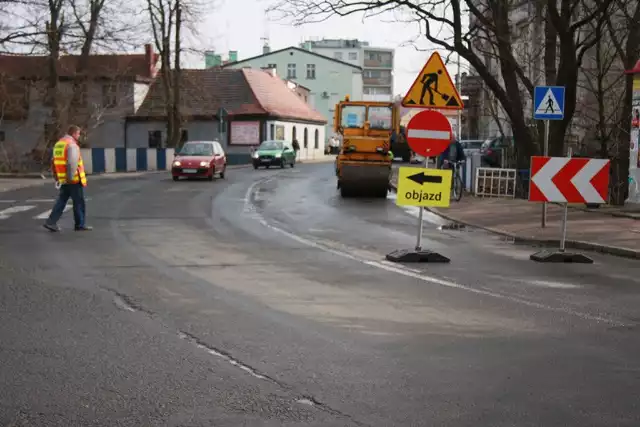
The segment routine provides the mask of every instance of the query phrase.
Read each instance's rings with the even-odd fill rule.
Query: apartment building
[[[303,49],[355,65],[362,68],[362,92],[364,100],[379,101],[393,101],[393,85],[394,49],[373,47],[367,41],[340,39],[329,39],[315,40],[311,39],[304,42],[300,45]]]
[[[328,136],[332,134],[332,122],[336,104],[348,94],[354,99],[362,99],[362,68],[356,65],[294,46],[272,51],[269,46],[265,44],[261,55],[226,63],[221,66],[222,69],[238,69],[245,68],[268,69],[290,82],[304,86],[307,91],[307,102],[317,111],[329,121],[325,126],[325,134]]]

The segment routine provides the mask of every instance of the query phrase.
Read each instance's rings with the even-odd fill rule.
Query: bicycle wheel
[[[457,172],[455,175],[453,189],[453,195],[455,200],[458,201],[461,199],[463,190],[463,184],[461,176]]]

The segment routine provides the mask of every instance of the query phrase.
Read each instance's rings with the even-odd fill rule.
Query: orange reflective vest
[[[56,143],[53,148],[53,158],[54,172],[60,184],[74,184],[81,183],[83,187],[87,185],[87,181],[81,154],[79,154],[78,167],[71,182],[67,182],[67,170],[68,150],[69,144],[76,144],[71,137],[65,136]]]

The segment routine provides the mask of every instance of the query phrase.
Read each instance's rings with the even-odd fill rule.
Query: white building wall
[[[286,121],[266,121],[267,139],[277,139],[275,129],[279,126],[284,126],[284,140],[291,142],[294,136],[294,127],[295,129],[295,135],[300,145],[299,160],[309,160],[323,157],[326,143],[325,125],[321,125]],[[304,137],[305,128],[307,131],[307,143],[305,148]],[[274,135],[270,134],[271,125],[274,125]],[[317,147],[316,145],[315,134],[317,130],[318,134],[317,141]]]

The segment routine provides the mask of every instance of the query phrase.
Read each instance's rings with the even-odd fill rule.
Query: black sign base
[[[387,260],[398,263],[449,263],[450,259],[436,252],[427,250],[403,249],[401,250],[396,250],[386,255]]]
[[[590,258],[580,253],[542,250],[542,251],[530,255],[530,259],[537,262],[552,263],[573,263],[592,264],[594,261]]]

